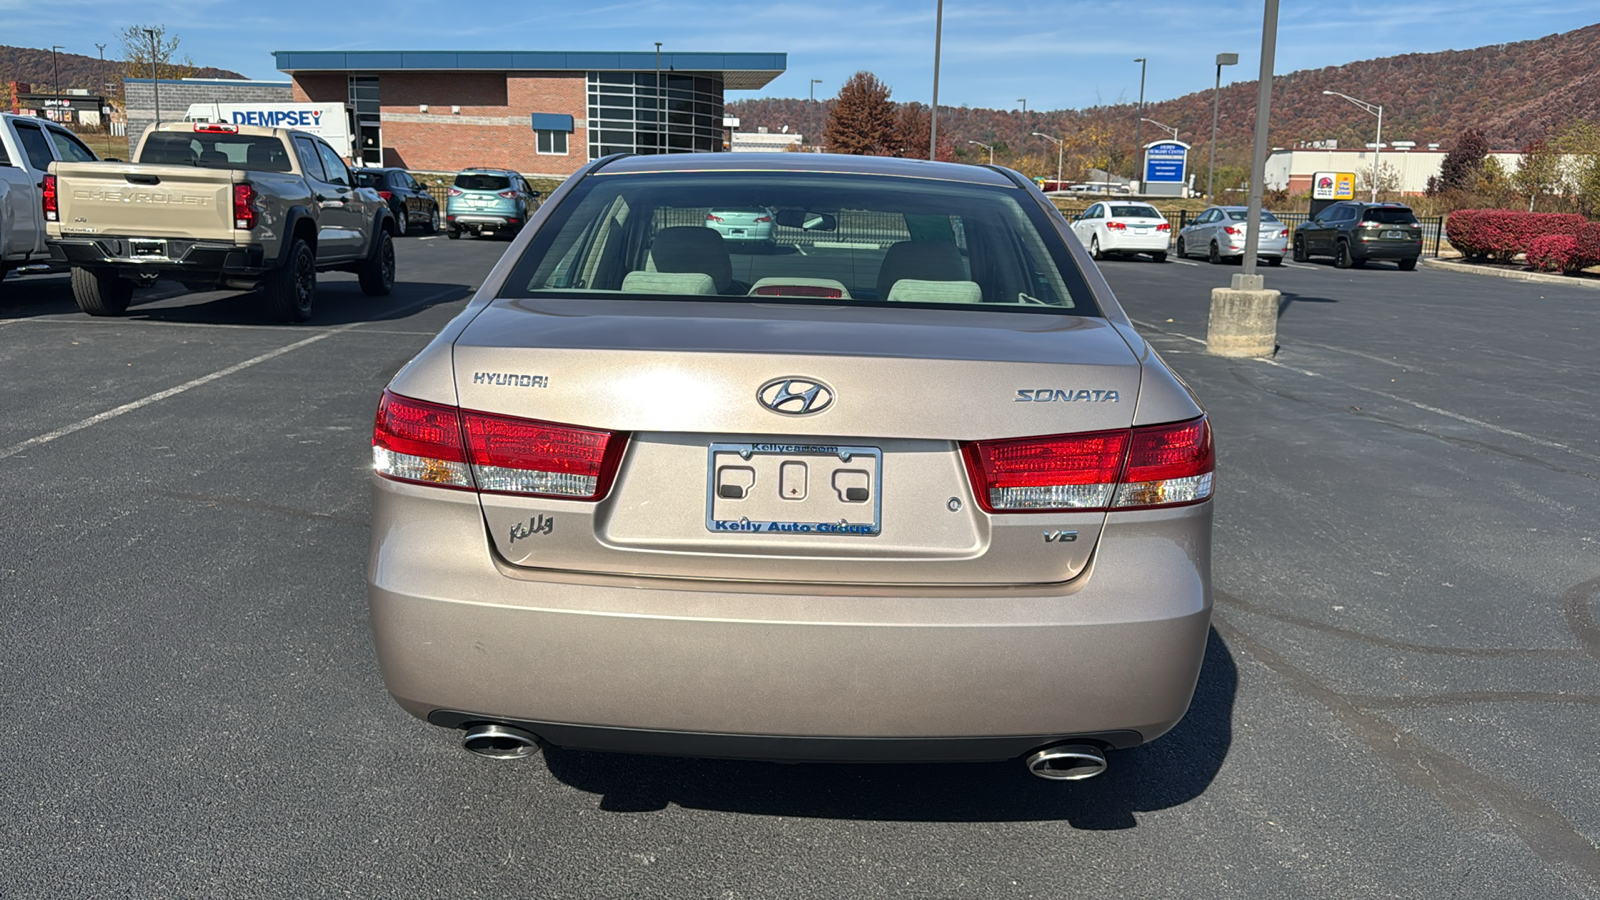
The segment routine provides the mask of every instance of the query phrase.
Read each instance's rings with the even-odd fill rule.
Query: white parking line
[[[1200,263],[1185,259],[1172,259],[1171,261],[1177,264],[1192,266],[1198,266]]]
[[[338,334],[359,328],[368,322],[353,322],[327,329],[295,342],[181,384],[102,412],[49,432],[28,439],[0,450],[0,460],[7,458],[71,434],[207,384]],[[443,297],[455,292],[455,287],[434,294],[398,311],[402,313],[414,308],[422,308]]]
[[[1309,270],[1315,270],[1320,271],[1322,267],[1294,263],[1290,262],[1281,263],[1284,267]]]

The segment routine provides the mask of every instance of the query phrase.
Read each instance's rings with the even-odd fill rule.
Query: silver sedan
[[[1241,260],[1245,253],[1248,207],[1238,206],[1214,206],[1205,210],[1192,222],[1179,231],[1176,252],[1180,258],[1202,256],[1214,264],[1227,260]],[[1261,228],[1257,245],[1257,257],[1274,266],[1281,265],[1288,248],[1288,227],[1264,209],[1261,215]]]
[[[411,714],[462,733],[465,748],[488,757],[523,757],[543,744],[616,751],[781,760],[904,761],[1017,759],[1040,778],[1074,781],[1103,771],[1108,753],[1159,738],[1186,714],[1208,637],[1214,455],[1210,426],[1200,403],[1136,332],[1063,219],[1033,184],[1014,172],[962,165],[822,154],[691,154],[598,159],[552,195],[461,315],[395,376],[381,395],[372,441],[374,502],[368,587],[374,637],[387,688]],[[769,254],[734,254],[698,213],[759,206],[770,210],[784,244]]]

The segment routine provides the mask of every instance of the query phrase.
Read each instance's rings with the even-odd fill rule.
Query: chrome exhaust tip
[[[513,726],[492,723],[474,725],[466,729],[461,741],[462,747],[471,753],[488,758],[504,760],[525,758],[539,752],[539,740],[535,734]]]
[[[1038,777],[1050,780],[1071,781],[1085,780],[1103,773],[1107,768],[1107,762],[1102,751],[1095,746],[1082,744],[1060,744],[1037,750],[1026,758],[1026,765],[1029,772]]]

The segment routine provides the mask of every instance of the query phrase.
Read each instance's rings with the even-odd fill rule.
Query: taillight
[[[1171,232],[1171,225],[1167,222],[1161,222],[1156,227],[1157,232]]]
[[[505,199],[517,199],[519,195],[516,191],[507,190],[509,191],[503,191],[498,193],[498,196]]]
[[[375,472],[394,480],[458,489],[595,501],[605,496],[614,477],[626,440],[626,435],[468,410],[410,399],[385,390],[377,415],[373,438]]]
[[[1227,234],[1234,236],[1243,236],[1248,232],[1245,228],[1233,226],[1226,226],[1224,230]]]
[[[827,299],[841,299],[844,295],[842,289],[826,286],[770,284],[759,286],[753,289],[752,294],[758,296],[812,297]]]
[[[471,489],[473,485],[465,454],[459,411],[454,407],[418,401],[385,391],[377,412],[373,438],[374,469],[378,474],[392,479],[459,489]]]
[[[991,513],[1144,509],[1189,504],[1207,500],[1212,494],[1214,454],[1208,421],[1203,417],[1188,422],[1111,431],[970,443],[963,446],[964,457],[981,507]]]
[[[388,191],[377,191],[378,195],[385,201],[391,200],[392,196],[392,192]]]
[[[711,213],[707,213],[706,217],[706,221],[716,222],[720,223],[724,221],[724,219]]]
[[[233,212],[235,219],[234,228],[241,230],[249,230],[254,228],[257,223],[257,213],[254,204],[258,194],[251,184],[236,184],[233,188]]]
[[[47,221],[59,221],[59,212],[57,186],[57,177],[52,174],[45,174],[43,180],[42,205],[44,216]]]
[[[451,186],[447,191],[447,195],[451,197],[461,196],[465,193],[460,189]]]
[[[1105,224],[1108,229],[1119,230],[1125,230],[1126,226],[1124,223],[1116,221],[1109,221]]]
[[[192,129],[196,133],[229,134],[237,134],[239,130],[237,124],[213,123],[196,123]]]
[[[546,496],[595,501],[606,494],[626,439],[606,432],[512,417],[465,411],[464,415],[469,455],[479,490],[486,492]]]
[[[771,216],[763,216],[757,217],[754,221],[757,223],[770,223],[772,220]]]

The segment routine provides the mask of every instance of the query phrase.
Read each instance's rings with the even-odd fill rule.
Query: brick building
[[[190,105],[200,103],[289,102],[292,98],[291,82],[285,81],[265,81],[222,79],[162,79],[157,85],[149,78],[124,78],[124,94],[130,159],[144,130],[156,121],[157,86],[162,122],[182,121]]]
[[[529,175],[566,176],[593,158],[616,152],[647,153],[723,150],[724,91],[762,88],[786,70],[786,53],[661,53],[646,52],[601,53],[468,51],[410,52],[366,51],[282,51],[275,53],[277,68],[291,76],[295,101],[348,103],[354,113],[362,162],[441,172],[476,166],[509,168]]]

